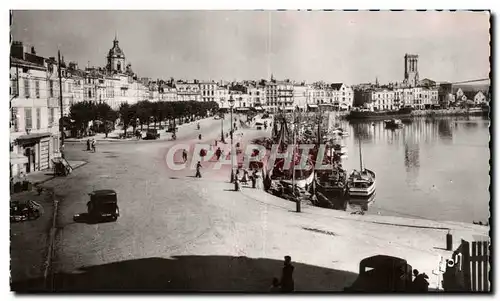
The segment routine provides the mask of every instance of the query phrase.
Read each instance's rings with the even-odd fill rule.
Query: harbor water
[[[404,128],[392,130],[386,129],[383,121],[335,121],[348,130],[350,135],[342,140],[348,148],[348,159],[343,161],[343,165],[349,172],[360,167],[358,142],[361,141],[364,167],[376,172],[377,178],[376,194],[366,213],[421,218],[442,221],[455,221],[472,223],[474,221],[486,222],[489,218],[490,154],[489,146],[490,136],[489,130],[490,122],[486,117],[427,117],[404,121]]]

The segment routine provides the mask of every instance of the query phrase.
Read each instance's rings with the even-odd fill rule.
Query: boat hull
[[[376,176],[374,172],[370,170],[366,169],[363,171],[370,176],[369,177],[372,179],[372,184],[367,187],[352,187],[350,184],[348,188],[349,196],[354,197],[370,197],[376,190]],[[351,174],[350,178],[352,178],[353,174]]]
[[[349,195],[352,197],[370,197],[375,192],[376,188],[376,184],[374,182],[372,185],[367,188],[349,188]]]

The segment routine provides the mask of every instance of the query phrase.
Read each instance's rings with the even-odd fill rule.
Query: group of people
[[[243,175],[240,180],[240,168],[238,168],[234,176],[235,191],[239,191],[240,186],[238,185],[241,183],[248,184],[249,179],[250,180],[252,184],[252,188],[256,188],[257,186],[257,181],[259,177],[257,169],[253,169],[252,173],[253,174],[249,175],[249,171],[247,169],[243,169]]]
[[[91,139],[87,139],[87,151],[93,150],[91,151],[96,152],[96,141],[93,137],[92,141]]]

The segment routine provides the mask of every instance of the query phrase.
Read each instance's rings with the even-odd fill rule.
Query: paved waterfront
[[[270,196],[262,191],[245,188],[236,193],[228,182],[229,170],[211,171],[208,163],[204,163],[203,178],[195,180],[193,171],[176,171],[166,168],[164,158],[165,150],[175,143],[168,141],[113,144],[99,144],[97,153],[86,152],[84,143],[67,145],[67,156],[73,160],[89,161],[85,166],[76,170],[68,178],[57,178],[45,184],[53,188],[60,202],[52,270],[54,274],[54,290],[123,290],[127,289],[213,291],[267,291],[273,278],[280,275],[283,256],[290,255],[295,263],[296,290],[301,291],[332,291],[341,290],[355,279],[360,259],[377,254],[385,254],[407,258],[414,267],[430,275],[437,264],[437,254],[444,254],[445,230],[376,224],[377,219],[351,216],[341,212],[304,206],[302,214],[295,213],[293,203]],[[73,222],[72,216],[85,210],[90,190],[114,188],[118,193],[121,216],[117,222],[91,225]],[[486,234],[487,228],[471,225],[445,224],[454,230],[456,247],[460,237],[468,238],[477,233]],[[220,120],[201,121],[203,137],[212,142],[220,133]],[[183,132],[176,143],[197,143],[198,132],[193,124]],[[386,219],[386,223],[429,225],[425,222],[393,219]],[[245,140],[258,133],[248,129],[244,134]],[[436,285],[438,279],[431,279],[431,285]],[[434,222],[435,227],[444,226]]]

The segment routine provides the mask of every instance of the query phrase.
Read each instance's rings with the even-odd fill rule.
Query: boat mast
[[[363,169],[363,165],[362,154],[361,144],[361,140],[359,138],[359,146],[360,162],[360,170],[362,173]]]
[[[295,197],[295,158],[296,138],[296,133],[297,125],[296,120],[295,109],[294,107],[293,114],[293,143],[292,162],[292,184],[293,194]]]

